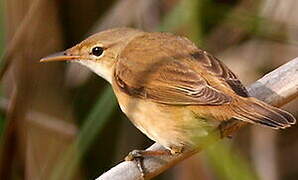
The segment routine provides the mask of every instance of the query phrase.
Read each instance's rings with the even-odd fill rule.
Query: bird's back
[[[184,85],[193,86],[197,85],[196,89],[202,87],[200,83],[202,81],[215,90],[219,92],[223,92],[230,96],[236,94],[247,98],[248,94],[245,88],[232,71],[231,71],[221,62],[216,58],[205,51],[199,49],[196,45],[186,38],[167,33],[158,33],[147,33],[132,40],[123,50],[119,57],[119,61],[117,67],[116,67],[119,74],[129,86],[137,88],[152,86],[157,82],[162,80],[167,81],[168,85],[170,85],[177,82],[169,80],[169,77],[176,77],[177,80],[184,81]],[[170,71],[167,74],[166,71]]]
[[[131,40],[123,50],[119,56],[115,71],[116,83],[124,92],[130,96],[151,101],[162,104],[173,105],[184,105],[194,107],[200,116],[212,117],[221,120],[226,120],[232,118],[236,118],[244,121],[266,125],[275,128],[279,128],[286,127],[295,122],[295,118],[288,113],[261,102],[254,98],[249,97],[248,92],[233,72],[226,67],[221,61],[207,52],[196,47],[196,45],[186,38],[167,33],[146,33]]]

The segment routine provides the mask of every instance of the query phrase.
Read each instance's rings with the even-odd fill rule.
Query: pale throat
[[[84,66],[88,67],[89,69],[106,80],[111,84],[112,84],[112,75],[113,77],[112,65],[110,64],[105,63],[101,62],[97,62],[89,60],[79,60],[75,62],[77,62]]]

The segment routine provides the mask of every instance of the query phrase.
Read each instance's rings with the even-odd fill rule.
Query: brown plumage
[[[174,151],[189,146],[195,146],[198,139],[208,133],[206,128],[214,126],[221,122],[234,118],[246,122],[264,125],[276,129],[288,127],[295,122],[295,118],[287,112],[269,105],[249,96],[245,88],[232,71],[216,58],[207,52],[198,48],[188,39],[168,33],[149,33],[127,28],[120,28],[101,32],[91,37],[74,47],[66,51],[63,56],[46,58],[42,61],[71,59],[86,66],[110,82],[116,95],[122,110],[135,125],[144,133],[155,141]],[[93,52],[94,47],[102,47],[104,53],[98,57]]]

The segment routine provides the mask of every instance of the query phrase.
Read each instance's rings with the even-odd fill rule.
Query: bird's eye
[[[93,48],[92,49],[92,55],[97,56],[98,56],[98,57],[102,55],[104,51],[104,48],[102,47],[97,46]]]

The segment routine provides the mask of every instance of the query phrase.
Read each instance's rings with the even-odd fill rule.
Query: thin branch
[[[30,124],[30,126],[37,127],[45,132],[51,132],[55,134],[59,135],[59,137],[67,139],[73,139],[78,133],[78,129],[75,124],[67,121],[63,121],[49,114],[32,110],[26,113],[25,120],[27,124]]]
[[[296,98],[298,95],[298,58],[296,58],[282,66],[268,74],[250,86],[248,88],[249,93],[253,96],[263,100],[268,103],[275,106],[281,106]],[[200,150],[190,150],[176,156],[150,157],[146,157],[143,161],[144,168],[146,171],[146,180],[156,176],[172,166],[194,154]],[[141,175],[135,163],[130,161],[128,162],[122,162],[105,173],[96,179],[98,180],[135,180],[142,179]],[[162,150],[165,148],[156,143],[146,150]],[[239,128],[233,128],[226,134],[228,135],[236,132]],[[241,125],[244,124],[239,121]]]

